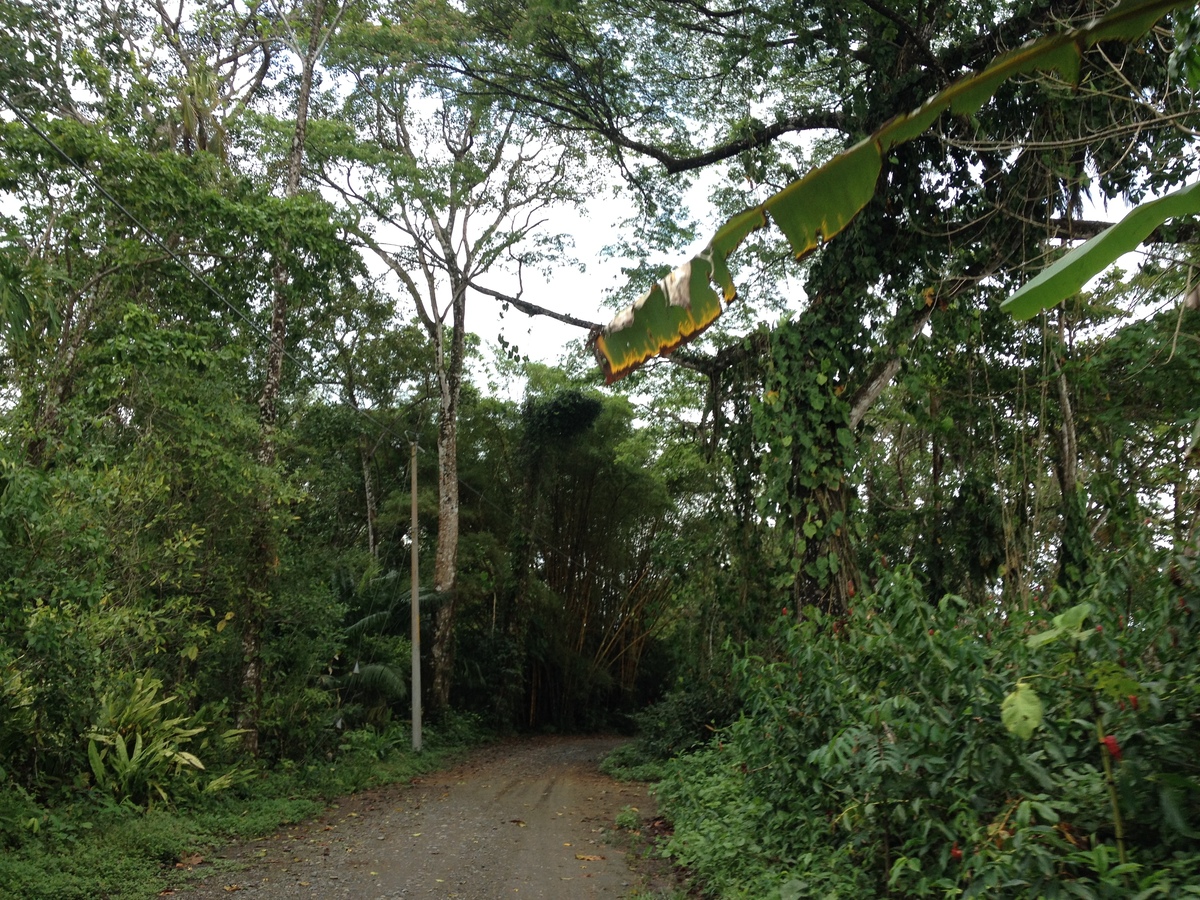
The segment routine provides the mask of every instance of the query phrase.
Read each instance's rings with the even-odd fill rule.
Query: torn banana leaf
[[[959,79],[908,114],[897,116],[877,131],[763,202],[726,222],[705,249],[657,283],[592,338],[593,347],[608,384],[620,379],[654,356],[667,353],[702,333],[737,295],[727,261],[749,234],[773,222],[783,233],[798,260],[841,232],[873,197],[884,157],[891,149],[924,133],[945,111],[967,115],[979,109],[1009,77],[1038,70],[1056,70],[1065,80],[1076,81],[1082,53],[1099,41],[1138,39],[1166,12],[1186,4],[1180,0],[1128,0],[1088,25],[1038,39],[1000,56],[981,72]]]

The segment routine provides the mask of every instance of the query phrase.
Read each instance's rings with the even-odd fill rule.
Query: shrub
[[[1070,658],[1026,639],[1046,629],[1041,621],[949,597],[932,608],[910,572],[888,575],[873,596],[861,597],[852,613],[835,619],[811,610],[799,623],[781,617],[773,651],[766,657],[744,652],[734,669],[743,713],[710,747],[677,760],[660,788],[661,805],[676,827],[667,849],[724,897],[994,896],[1040,898],[1152,895],[1200,888],[1199,824],[1187,817],[1200,791],[1200,702],[1195,617],[1165,577],[1134,612],[1116,581],[1098,577],[1089,590],[1099,630],[1072,650]],[[1045,703],[1044,725],[1027,741],[1005,730],[1000,707],[1020,678],[1036,681]],[[1105,769],[1112,768],[1130,863],[1121,866]],[[1136,700],[1119,701],[1098,686],[1103,672],[1139,686]],[[1099,740],[1097,727],[1123,751],[1119,763]]]
[[[158,698],[161,681],[138,677],[129,690],[115,689],[104,695],[95,730],[88,735],[88,757],[97,786],[119,800],[127,800],[140,805],[152,803],[156,797],[167,803],[170,799],[169,782],[184,773],[205,768],[197,756],[181,748],[205,728],[188,724],[186,717],[167,718],[163,710],[173,701],[174,697]]]

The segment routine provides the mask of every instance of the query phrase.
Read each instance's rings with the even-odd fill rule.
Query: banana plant
[[[1020,320],[1027,319],[1079,292],[1086,282],[1125,254],[1133,250],[1157,228],[1170,219],[1200,213],[1200,181],[1157,199],[1145,202],[1134,208],[1120,221],[1068,253],[1028,282],[1001,304],[1001,308]]]
[[[944,112],[972,115],[1010,78],[1037,70],[1056,71],[1067,81],[1077,81],[1082,54],[1100,41],[1133,41],[1143,35],[1168,11],[1189,4],[1180,0],[1128,0],[1087,25],[1038,39],[1000,56],[980,72],[959,79],[910,113],[896,116],[876,132],[806,174],[760,204],[729,219],[700,252],[658,282],[590,339],[608,384],[617,381],[653,357],[669,352],[702,333],[738,295],[727,261],[749,235],[773,222],[783,233],[798,260],[809,254],[839,234],[874,197],[883,162],[894,148],[924,134]],[[1054,304],[1053,294],[1082,276],[1081,284],[1109,262],[1144,239],[1143,225],[1159,214],[1169,217],[1196,206],[1200,196],[1186,188],[1164,205],[1145,204],[1136,225],[1123,222],[1098,237],[1100,245],[1062,265],[1071,275],[1056,275],[1008,301],[1007,308],[1020,315]]]

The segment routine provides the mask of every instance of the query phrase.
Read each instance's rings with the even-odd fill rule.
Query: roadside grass
[[[638,740],[620,746],[606,756],[599,764],[601,771],[618,781],[633,781],[649,783],[657,783],[667,776],[668,759],[649,758]]]
[[[0,900],[145,900],[213,871],[212,865],[197,871],[190,865],[232,841],[268,835],[283,826],[300,823],[321,814],[335,798],[375,787],[405,782],[418,775],[442,768],[471,748],[486,742],[488,736],[479,730],[456,728],[448,737],[427,731],[424,750],[419,755],[393,741],[385,747],[368,735],[343,742],[339,755],[331,761],[297,763],[285,760],[273,766],[240,767],[231,772],[231,786],[219,793],[181,792],[172,804],[144,809],[81,791],[45,807],[18,793],[0,791]]]
[[[625,806],[616,816],[612,827],[606,834],[607,841],[622,850],[637,881],[626,896],[627,900],[691,900],[703,896],[688,871],[672,863],[661,847],[669,832],[669,824],[659,816],[648,815],[636,806]],[[664,779],[668,760],[649,757],[645,740],[640,739],[620,746],[600,761],[600,770],[616,780],[654,784]]]
[[[617,814],[613,829],[606,833],[606,840],[623,851],[635,879],[629,891],[625,896],[627,900],[691,900],[703,896],[688,871],[673,864],[663,853],[661,844],[666,824],[661,818],[645,815],[637,807],[627,807]]]

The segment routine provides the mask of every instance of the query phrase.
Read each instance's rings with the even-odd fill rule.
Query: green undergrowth
[[[668,769],[668,762],[660,760],[644,760],[639,757],[637,745],[633,743],[623,746],[607,756],[600,764],[601,771],[613,778],[622,781],[659,782],[666,776]]]
[[[282,826],[301,822],[319,815],[334,798],[379,786],[406,782],[414,776],[444,767],[451,759],[487,738],[481,731],[456,723],[452,728],[427,730],[420,755],[409,750],[407,729],[394,728],[382,733],[367,729],[345,734],[333,759],[301,762],[289,760],[232,770],[229,787],[217,793],[183,792],[170,803],[144,808],[98,796],[95,791],[64,794],[58,802],[43,806],[15,787],[0,785],[0,900],[146,900],[190,877],[174,863],[195,856],[208,857],[214,849],[231,841],[267,835]]]
[[[636,734],[635,740],[619,747],[601,761],[601,770],[617,780],[656,782],[666,776],[669,761],[680,754],[706,744],[716,730],[734,720],[737,714],[737,700],[729,677],[717,677],[710,672],[707,677],[680,678],[679,683],[660,700],[632,716]]]
[[[810,610],[801,622],[782,615],[769,642],[741,650],[734,672],[741,715],[705,745],[670,761],[657,788],[659,808],[675,829],[659,846],[678,864],[687,867],[714,898],[863,898],[868,897],[1136,898],[1200,896],[1200,595],[1190,561],[1149,552],[1138,566],[1125,559],[1073,597],[1057,591],[1031,611],[1010,612],[949,597],[934,607],[909,572],[890,572],[845,616],[829,617]],[[1041,707],[1023,724],[1001,714],[1007,696]],[[611,765],[635,772],[632,750]]]

